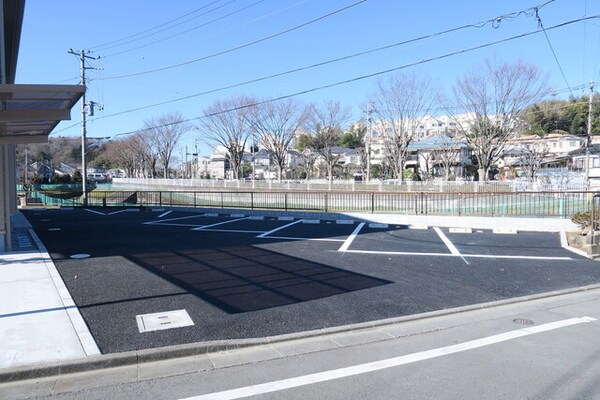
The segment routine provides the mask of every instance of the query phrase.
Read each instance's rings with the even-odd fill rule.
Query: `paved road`
[[[262,219],[240,215],[216,215],[187,212],[143,211],[111,208],[31,211],[25,213],[47,248],[102,352],[109,353],[186,343],[271,336],[403,316],[599,283],[600,271],[596,263],[561,249],[558,234],[522,232],[512,236],[485,231],[466,233],[451,232],[447,229],[363,224],[357,221],[330,221],[268,218]],[[194,325],[140,333],[139,316],[184,309]],[[71,258],[82,254],[89,254],[90,258]]]
[[[499,307],[391,325],[355,332],[351,332],[189,358],[77,374],[0,386],[0,397],[7,400],[31,397],[60,400],[81,399],[184,399],[188,400],[257,398],[264,399],[457,399],[600,399],[600,343],[600,289]]]

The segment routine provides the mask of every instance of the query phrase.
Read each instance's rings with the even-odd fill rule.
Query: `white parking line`
[[[85,211],[97,214],[98,215],[106,216],[106,214],[105,213],[90,209],[84,209],[84,211]]]
[[[265,237],[261,235],[256,237],[258,238],[269,239],[290,240],[301,241],[313,241],[334,242],[343,242],[346,240],[344,239],[320,238],[316,238],[294,237],[287,237],[269,236]]]
[[[225,221],[209,225],[203,226],[198,227],[191,230],[202,230],[206,228],[211,228],[217,226],[231,223],[243,220],[247,220],[248,218],[249,217],[245,217],[241,218],[238,218],[233,220]]]
[[[458,256],[460,256],[467,265],[469,265],[468,261],[464,258],[458,250],[442,231],[439,227],[433,227],[434,230],[447,247],[451,253],[452,254]]]
[[[194,230],[198,231],[219,232],[238,233],[242,233],[259,234],[264,232],[265,231],[254,230],[250,230],[230,229],[217,229],[205,228],[207,229],[201,228],[197,228],[199,229],[191,229]]]
[[[167,211],[163,213],[158,216],[158,218],[161,218],[171,213],[173,211]]]
[[[120,210],[108,213],[105,215],[112,215],[120,213],[131,212],[139,212],[139,209],[126,209],[124,210]]]
[[[568,319],[506,332],[469,341],[391,358],[311,374],[233,389],[186,398],[180,400],[203,400],[207,399],[218,400],[231,400],[271,393],[284,390],[373,372],[449,355],[476,349],[528,336],[580,324],[592,322],[596,319],[589,317],[581,317]]]
[[[544,260],[574,260],[569,257],[555,257],[533,256],[524,256],[502,255],[490,255],[468,254],[458,254],[458,255],[447,253],[432,253],[410,252],[382,251],[358,250],[346,250],[347,253],[371,254],[390,255],[399,255],[422,256],[431,256],[454,257],[474,258],[519,259]]]
[[[172,218],[162,220],[158,221],[153,221],[145,222],[142,224],[160,224],[162,225],[166,222],[182,220],[187,219],[200,218],[205,217],[202,215],[191,215],[193,216],[188,216]],[[194,225],[197,226],[199,225]]]
[[[356,237],[365,224],[364,222],[359,224],[344,242],[342,246],[337,250],[341,252],[347,251],[352,242]]]
[[[300,223],[304,220],[301,219],[290,223],[274,229],[270,231],[265,232],[257,237],[258,238],[263,238],[273,233],[286,228],[293,225]]]

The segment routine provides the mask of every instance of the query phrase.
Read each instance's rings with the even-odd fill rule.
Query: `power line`
[[[194,121],[201,119],[206,118],[268,103],[282,100],[330,88],[360,81],[415,66],[478,50],[533,35],[544,31],[541,29],[524,33],[495,41],[472,47],[455,51],[438,56],[429,58],[423,60],[384,70],[337,82],[320,86],[281,96],[244,105],[221,111],[215,113],[207,114],[173,123],[156,126],[155,128],[167,127],[176,124]],[[559,28],[583,21],[600,18],[600,13],[592,16],[584,17],[564,22],[544,29],[545,30],[550,30]],[[119,136],[137,133],[139,130],[117,134]]]
[[[106,118],[138,111],[175,102],[189,99],[251,84],[319,67],[354,58],[408,44],[459,31],[468,28],[482,28],[490,23],[496,29],[501,21],[507,18],[514,18],[519,15],[523,14],[533,17],[535,13],[527,14],[530,10],[532,12],[555,0],[551,0],[541,5],[499,16],[472,24],[468,24],[438,32],[410,39],[368,50],[325,61],[308,65],[269,75],[222,87],[152,104],[107,115],[98,118]]]
[[[536,18],[538,22],[538,25],[542,30],[549,46],[553,56],[557,64],[561,74],[568,88],[570,86],[567,79],[565,74],[552,45],[548,35],[540,17],[538,11],[540,10],[536,10]],[[572,91],[570,91],[571,96],[574,97],[574,95]]]
[[[160,39],[154,41],[149,43],[125,50],[118,52],[110,54],[106,57],[110,57],[123,54],[153,45],[173,38],[190,32],[197,29],[207,26],[213,23],[221,20],[246,10],[259,4],[266,0],[258,0],[258,1],[217,18],[216,18],[194,27]],[[231,2],[224,5],[224,6],[230,4]]]
[[[123,75],[103,78],[103,80],[111,80],[143,75],[175,68],[187,65],[233,52],[283,35],[310,25],[359,5],[367,1],[368,0],[360,0],[356,2],[319,17],[300,24],[295,26],[244,44],[195,59],[180,63],[145,71]]]
[[[188,19],[170,27],[146,36],[125,42],[126,43],[116,44],[117,43],[122,42],[145,34],[154,30],[170,24],[186,17],[204,9],[223,0],[217,0],[212,2],[176,18],[155,26],[134,34],[124,37],[120,39],[109,42],[91,47],[91,49],[101,50],[105,50],[123,45],[131,42],[137,40],[150,36],[163,31],[169,29],[173,28],[191,20],[198,17],[198,16]],[[238,1],[236,0],[232,0],[231,2]],[[206,14],[201,14],[201,16]]]

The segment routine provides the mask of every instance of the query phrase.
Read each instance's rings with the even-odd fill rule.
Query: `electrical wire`
[[[468,24],[438,32],[410,39],[364,51],[309,65],[288,70],[270,75],[249,80],[202,92],[164,101],[111,114],[104,116],[106,118],[138,111],[179,101],[188,100],[193,98],[215,93],[263,81],[331,64],[366,55],[386,50],[400,46],[437,37],[469,28],[481,28],[489,24],[493,24],[508,17],[513,18],[516,16],[524,14],[528,11],[533,11],[553,1],[553,0],[541,5],[499,16],[472,24]],[[535,15],[533,12],[530,17]]]
[[[266,0],[260,0],[224,15],[188,29],[163,38],[154,41],[146,44],[131,48],[118,52],[109,54],[105,57],[112,57],[118,55],[125,54],[137,50],[151,46],[156,44],[173,38],[190,32],[197,29],[204,27],[241,12],[246,10],[259,4]],[[230,2],[223,5],[210,11],[216,10],[232,3],[234,1],[230,1]],[[201,15],[201,16],[207,14],[208,12]]]
[[[553,56],[557,64],[561,74],[568,88],[570,86],[567,79],[563,69],[561,65],[554,49],[545,28],[539,15],[539,10],[536,10],[536,20],[537,18],[539,28],[541,28],[543,32],[547,42],[549,46]],[[573,98],[575,97],[571,89],[571,95]]]
[[[240,27],[248,25],[288,10],[311,0],[300,0],[295,3],[272,12],[267,13],[250,20],[244,22],[244,23],[233,26],[229,26],[225,29],[218,32],[211,31],[210,35],[206,35],[202,37],[203,41],[209,39],[225,32],[231,31]],[[171,36],[165,39],[164,40],[180,35],[196,29],[204,27],[212,23],[230,16],[233,15],[264,1],[264,0],[260,1],[226,15],[207,22],[177,34]],[[143,47],[147,47],[151,44],[141,46],[128,50],[117,53],[110,54],[106,57],[111,57],[118,54],[119,55],[133,51]],[[154,44],[163,40],[158,40],[157,40]],[[182,44],[179,41],[178,44]]]
[[[387,69],[353,78],[324,85],[277,97],[252,103],[245,105],[213,113],[207,114],[173,123],[159,125],[151,128],[160,128],[202,119],[264,104],[278,101],[338,86],[349,84],[415,66],[439,60],[485,48],[504,43],[523,38],[549,30],[556,29],[576,23],[593,19],[600,19],[600,14],[579,18],[554,25],[550,27],[520,34],[491,42],[455,51],[392,68]],[[121,133],[115,136],[134,134],[140,131],[139,130]]]
[[[120,39],[112,41],[91,47],[90,49],[96,50],[105,50],[123,45],[132,41],[120,44],[116,44],[136,37],[152,31],[180,20],[186,17],[213,5],[223,0],[217,0],[212,2],[176,18],[160,24],[137,33],[129,35]],[[173,28],[191,20],[192,19],[188,19],[177,24],[167,29]],[[148,35],[134,40],[138,40],[152,35]],[[193,19],[197,17],[191,18]]]
[[[357,6],[367,1],[368,0],[361,0],[314,19],[305,22],[295,26],[261,38],[246,43],[235,47],[224,50],[205,56],[184,62],[167,66],[149,70],[124,75],[102,78],[105,80],[111,80],[137,76],[148,74],[171,69],[187,65],[226,54],[278,37],[320,21]]]

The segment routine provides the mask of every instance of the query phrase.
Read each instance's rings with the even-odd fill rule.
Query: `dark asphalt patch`
[[[390,283],[390,282],[269,251],[261,248],[246,247],[226,247],[189,251],[167,252],[133,255],[129,258],[136,264],[229,313],[239,313],[260,310],[313,300]]]

